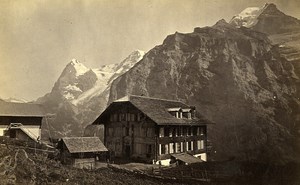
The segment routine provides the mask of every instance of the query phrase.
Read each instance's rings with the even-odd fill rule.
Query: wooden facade
[[[196,112],[194,107],[190,107],[180,102],[169,100],[154,99],[145,97],[131,96],[126,100],[120,100],[112,103],[99,117],[93,124],[104,124],[104,143],[113,156],[125,159],[168,165],[171,160],[171,154],[180,153],[187,153],[200,158],[204,161],[206,161],[207,126],[208,121],[203,118],[200,119],[196,117]]]

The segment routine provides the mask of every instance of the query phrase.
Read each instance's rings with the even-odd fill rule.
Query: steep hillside
[[[297,115],[299,111],[299,101],[297,96],[296,87],[299,77],[295,74],[293,65],[280,55],[278,46],[273,47],[265,34],[243,27],[237,28],[222,20],[212,27],[195,28],[194,32],[186,34],[176,33],[167,37],[161,45],[154,48],[147,53],[141,61],[126,73],[117,78],[112,85],[109,98],[110,102],[127,94],[143,95],[153,97],[182,100],[189,104],[196,106],[198,110],[209,119],[217,123],[209,131],[209,138],[213,141],[216,157],[227,158],[232,157],[247,160],[260,160],[277,163],[295,160],[299,153],[296,139],[299,135],[300,124]]]
[[[96,69],[92,69],[88,68],[75,59],[68,63],[52,89],[52,91],[39,99],[35,102],[43,104],[49,114],[50,113],[55,114],[54,118],[48,119],[48,123],[43,124],[45,133],[43,135],[46,137],[54,137],[66,135],[82,135],[85,126],[93,121],[102,111],[107,105],[109,89],[113,80],[130,69],[133,66],[143,57],[144,52],[138,50],[133,52],[125,59],[120,63],[102,66]]]

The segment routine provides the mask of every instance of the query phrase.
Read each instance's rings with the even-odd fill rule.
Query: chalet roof
[[[120,103],[125,102],[129,102],[155,122],[159,125],[200,125],[212,123],[212,122],[206,119],[198,112],[196,112],[196,114],[195,118],[190,119],[186,118],[176,118],[169,113],[168,111],[174,108],[176,109],[180,108],[181,109],[187,109],[192,108],[182,102],[174,100],[170,100],[154,98],[150,98],[150,97],[131,95],[124,98],[117,100],[111,104],[110,105],[99,117],[100,120],[102,116],[106,114],[106,110],[108,110],[112,106],[116,106]]]
[[[98,137],[64,137],[63,139],[62,137],[62,142],[64,142],[66,146],[70,153],[78,153],[97,152],[101,152],[108,151],[107,149]]]
[[[31,117],[41,117],[45,116],[45,113],[43,109],[42,105],[30,103],[14,103],[10,102],[0,101],[0,116],[17,116],[22,117],[20,116]]]
[[[178,160],[182,161],[189,164],[196,163],[204,162],[202,160],[189,154],[185,153],[180,153],[176,154],[169,154]]]

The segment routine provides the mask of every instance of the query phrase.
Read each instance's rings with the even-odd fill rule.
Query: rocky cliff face
[[[259,32],[266,33],[271,41],[273,45],[278,45],[280,54],[290,62],[291,62],[298,71],[300,58],[300,20],[285,14],[278,9],[275,4],[267,4],[260,8],[258,7],[247,8],[239,14],[235,16],[231,19],[230,24],[236,27],[244,26]],[[300,74],[299,71],[295,73]]]
[[[191,105],[195,105],[198,111],[208,118],[217,123],[209,129],[209,137],[216,151],[216,157],[228,158],[233,157],[250,160],[261,160],[273,162],[283,162],[296,159],[297,153],[296,139],[300,124],[297,115],[299,111],[299,97],[297,97],[296,85],[298,81],[293,65],[280,55],[278,46],[272,46],[270,41],[265,34],[243,27],[237,28],[222,20],[212,27],[195,28],[194,32],[186,34],[176,33],[167,37],[162,44],[149,51],[140,62],[127,72],[116,79],[111,86],[109,102],[129,94],[142,95],[154,97],[181,100]]]
[[[68,63],[52,89],[52,91],[39,99],[35,102],[43,104],[47,112],[55,114],[54,118],[46,120],[49,122],[43,124],[44,128],[41,130],[45,131],[42,136],[49,137],[68,136],[73,135],[82,136],[85,126],[91,123],[106,107],[108,100],[109,89],[113,80],[127,71],[139,61],[143,56],[145,52],[137,50],[133,52],[125,59],[120,63],[102,66],[96,69],[92,69],[88,68],[75,59]]]
[[[294,68],[294,73],[298,76],[300,76],[300,20],[285,14],[278,9],[275,4],[270,4],[266,3],[261,9],[257,7],[253,9],[259,9],[258,13],[254,16],[239,16],[248,9],[244,10],[240,15],[234,16],[230,22],[230,24],[236,27],[245,26],[253,30],[261,32],[267,34],[273,46],[276,47],[276,50],[281,57],[288,61],[288,63],[292,64]],[[296,96],[299,101],[300,95],[300,85],[298,81],[296,84]],[[246,24],[250,22],[254,22],[256,24]],[[297,122],[300,118],[298,114]],[[246,18],[251,17],[252,19]]]

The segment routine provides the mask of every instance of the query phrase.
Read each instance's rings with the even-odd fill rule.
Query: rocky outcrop
[[[299,102],[296,95],[296,85],[298,78],[294,71],[293,65],[280,55],[277,47],[273,47],[265,34],[242,27],[238,29],[222,20],[212,27],[195,28],[194,32],[186,34],[176,33],[167,37],[161,45],[154,48],[147,53],[141,61],[126,73],[115,80],[111,88],[109,102],[129,94],[142,95],[160,98],[175,99],[182,100],[189,104],[196,106],[198,110],[209,119],[217,123],[209,129],[209,139],[212,140],[217,157],[227,158],[232,157],[249,160],[261,160],[275,162],[284,162],[295,159],[297,155],[296,138],[294,132],[298,129],[300,124],[296,117],[299,110]]]

